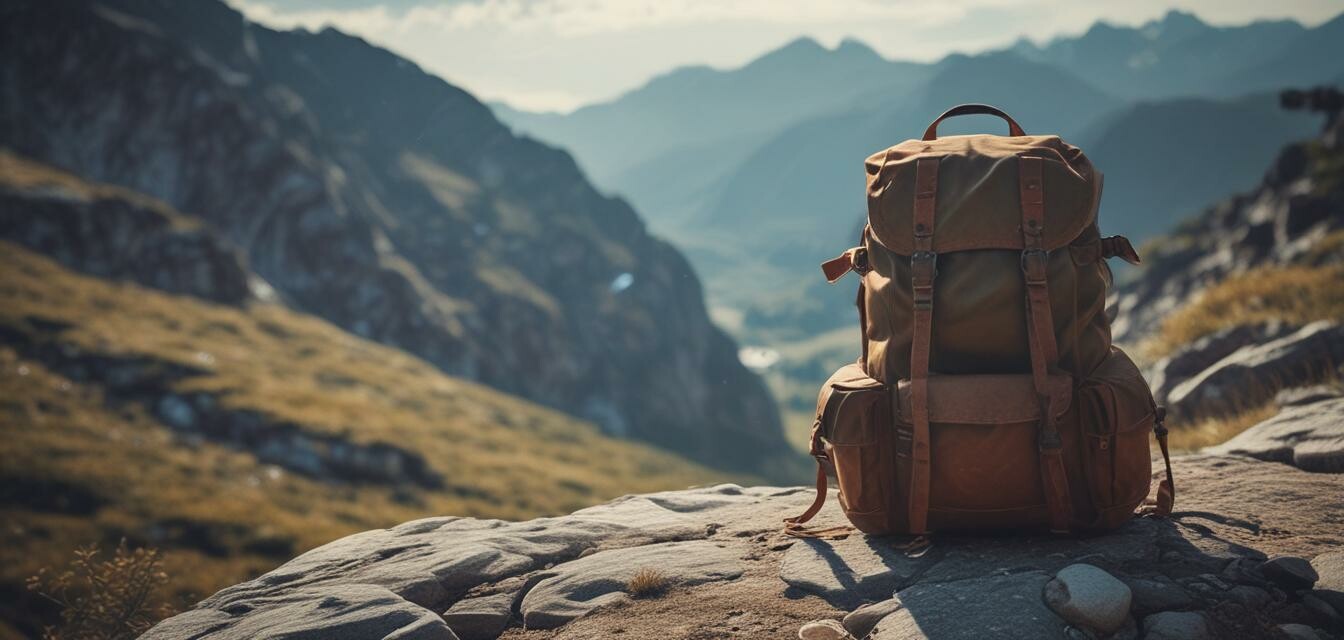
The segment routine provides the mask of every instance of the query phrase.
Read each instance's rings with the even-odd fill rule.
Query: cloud
[[[262,0],[234,0],[233,5],[254,21],[284,28],[302,27],[312,29],[330,26],[361,33],[370,32],[392,34],[433,27],[449,32],[474,29],[488,29],[519,33],[542,32],[568,38],[642,29],[671,28],[730,22],[807,26],[860,23],[864,21],[898,19],[913,28],[952,24],[978,8],[1021,5],[1025,0],[964,0],[960,2],[929,2],[922,0],[852,0],[848,2],[818,2],[814,0],[684,0],[680,2],[665,0],[474,0],[453,4],[423,4],[399,11],[382,4],[347,10],[310,9],[284,10]]]

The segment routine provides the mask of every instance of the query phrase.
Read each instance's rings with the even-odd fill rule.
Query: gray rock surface
[[[838,605],[854,606],[865,600],[880,600],[903,587],[922,569],[933,564],[933,558],[910,558],[897,545],[904,541],[898,538],[869,537],[856,535],[837,541],[814,539],[802,539],[786,551],[783,558],[780,575],[784,582],[802,591],[818,595]]]
[[[1132,594],[1128,586],[1100,568],[1087,564],[1073,564],[1060,570],[1045,586],[1044,597],[1046,604],[1058,615],[1071,623],[1106,634],[1111,634],[1123,626],[1129,614]]]
[[[488,640],[498,637],[510,623],[514,603],[516,599],[515,594],[506,592],[485,596],[461,599],[441,615],[444,620],[456,635],[462,640]]]
[[[1344,615],[1344,549],[1321,554],[1315,557],[1311,563],[1318,574],[1318,579],[1313,594],[1331,605],[1338,612]]]
[[[669,587],[688,587],[714,581],[731,580],[740,577],[743,571],[739,562],[739,552],[722,543],[706,541],[664,543],[602,551],[561,565],[535,585],[522,600],[521,611],[527,628],[555,628],[599,608],[619,603],[630,597],[626,584],[640,569],[652,569],[668,580]]]
[[[1067,623],[1054,614],[1042,601],[1041,593],[1050,576],[1044,572],[1033,571],[1023,573],[917,585],[902,590],[897,596],[903,606],[879,622],[870,637],[874,640],[906,640],[918,638],[983,640],[998,639],[1035,638],[1043,640],[1067,638],[1066,631]]]
[[[1209,453],[1247,455],[1260,459],[1286,463],[1308,471],[1321,472],[1344,472],[1344,398],[1333,397],[1314,402],[1292,404],[1283,408],[1277,415],[1246,430],[1224,443],[1207,449]]]
[[[1246,346],[1263,343],[1280,338],[1299,328],[1276,321],[1271,321],[1230,327],[1201,338],[1180,348],[1175,352],[1144,370],[1145,377],[1153,391],[1154,397],[1159,403],[1165,403],[1171,390],[1183,382],[1199,374],[1229,355]]]
[[[1278,388],[1308,384],[1328,376],[1340,362],[1344,362],[1344,326],[1328,321],[1320,321],[1306,326],[1291,334],[1265,343],[1243,347],[1187,380],[1175,386],[1167,396],[1167,405],[1174,414],[1185,416],[1233,413],[1238,410],[1270,399]]]
[[[1091,632],[1047,607],[1042,591],[1056,573],[1078,563],[1090,564],[1128,584],[1133,600],[1115,639],[1136,637],[1135,617],[1156,626],[1154,615],[1190,611],[1156,627],[1170,638],[1196,620],[1214,637],[1271,638],[1263,631],[1284,623],[1327,624],[1319,613],[1282,593],[1260,609],[1244,605],[1236,588],[1242,584],[1272,592],[1272,585],[1255,567],[1271,554],[1318,558],[1324,587],[1332,584],[1332,552],[1344,547],[1343,475],[1309,473],[1248,457],[1177,456],[1178,509],[1171,519],[1138,518],[1111,532],[1084,536],[1010,535],[984,536],[940,535],[922,558],[907,558],[893,546],[903,539],[852,535],[844,540],[797,540],[781,534],[780,519],[800,512],[812,500],[810,489],[746,488],[729,485],[626,497],[560,517],[515,522],[439,517],[358,534],[315,549],[258,578],[225,589],[146,633],[146,639],[241,640],[270,635],[277,628],[296,637],[449,638],[453,626],[484,639],[496,632],[466,625],[479,610],[487,622],[507,621],[504,639],[607,638],[655,640],[715,637],[774,638],[795,636],[808,621],[844,619],[855,637],[875,626],[875,637],[1080,638]],[[622,593],[631,571],[650,563],[670,576],[690,577],[657,598],[628,598]],[[839,525],[844,520],[833,502],[818,515],[817,526]],[[843,593],[842,579],[864,596]]]
[[[1161,612],[1149,616],[1144,619],[1142,626],[1145,640],[1204,640],[1213,637],[1204,614],[1199,612]]]

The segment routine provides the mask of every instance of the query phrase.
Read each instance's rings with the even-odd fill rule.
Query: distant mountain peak
[[[840,41],[835,50],[836,53],[848,56],[861,56],[881,59],[883,57],[879,53],[866,43],[854,37],[846,37]]]
[[[1140,27],[1139,31],[1149,40],[1166,40],[1179,39],[1208,30],[1210,26],[1193,13],[1172,9],[1167,12],[1160,20],[1153,20]]]

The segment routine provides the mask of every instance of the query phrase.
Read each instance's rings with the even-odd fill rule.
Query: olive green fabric
[[[865,337],[864,361],[867,374],[888,384],[909,376],[913,312],[910,265],[913,244],[914,162],[922,157],[939,157],[933,246],[937,257],[932,326],[930,372],[947,374],[1030,373],[1025,290],[1021,268],[1022,234],[1018,158],[1023,155],[1042,157],[1044,206],[1043,245],[1049,251],[1048,278],[1052,316],[1060,357],[1058,368],[1081,377],[1091,372],[1110,352],[1110,326],[1103,308],[1112,273],[1100,255],[1100,238],[1096,222],[1102,179],[1082,152],[1053,136],[950,136],[930,141],[910,140],[867,158],[869,213],[863,242],[868,254],[861,298]]]

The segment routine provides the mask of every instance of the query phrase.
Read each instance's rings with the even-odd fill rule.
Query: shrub
[[[28,580],[28,588],[61,607],[61,624],[47,630],[43,637],[49,640],[127,640],[135,638],[173,611],[168,605],[155,600],[156,592],[169,580],[163,569],[160,551],[144,548],[129,551],[124,538],[109,560],[99,560],[97,547],[93,545],[76,550],[68,568],[58,573],[45,568]]]
[[[637,570],[627,583],[627,590],[634,598],[652,598],[663,594],[670,586],[671,580],[659,570],[645,567]]]

